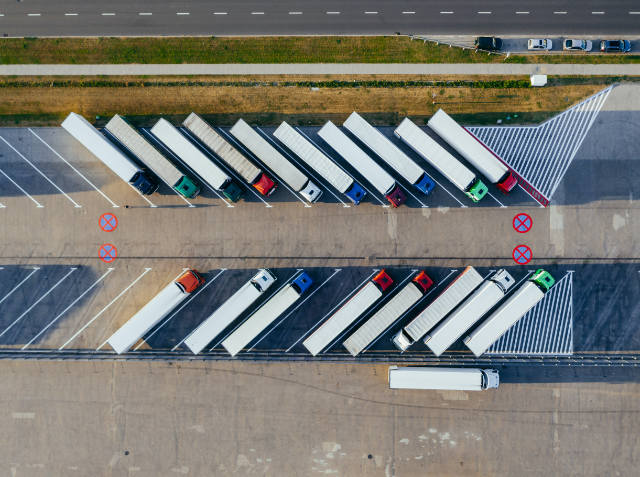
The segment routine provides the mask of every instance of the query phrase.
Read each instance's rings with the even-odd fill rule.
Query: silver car
[[[549,39],[528,39],[528,49],[533,51],[538,50],[552,50],[552,41]]]
[[[567,51],[591,51],[592,47],[592,43],[590,40],[570,39],[565,39],[563,43],[563,49]]]

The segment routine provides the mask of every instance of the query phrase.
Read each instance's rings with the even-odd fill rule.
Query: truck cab
[[[513,191],[518,184],[518,180],[511,171],[507,171],[507,173],[502,177],[498,183],[496,183],[496,187],[503,192],[503,194],[507,195]]]
[[[132,186],[142,194],[146,195],[150,195],[157,191],[159,187],[158,181],[150,177],[149,173],[143,172],[139,172],[134,175],[131,182]]]
[[[406,201],[406,196],[401,190],[400,186],[396,185],[395,189],[390,193],[385,196],[394,208],[398,207]]]
[[[191,293],[200,286],[206,282],[199,273],[195,270],[188,270],[182,275],[178,279],[175,283],[182,289],[183,293]]]
[[[471,198],[474,202],[478,202],[485,196],[488,191],[487,187],[483,184],[481,180],[477,179],[466,191],[465,189],[464,194]]]
[[[262,173],[258,181],[252,184],[261,194],[265,196],[269,196],[276,190],[277,186],[273,180],[269,178],[266,174]]]
[[[547,272],[542,269],[538,269],[530,279],[534,283],[540,288],[543,293],[548,292],[555,283],[555,279]]]
[[[505,294],[515,283],[513,277],[504,269],[499,269],[489,280],[496,283]]]
[[[366,191],[357,183],[354,181],[350,188],[344,193],[354,204],[354,205],[358,205],[363,199],[366,195]]]
[[[375,276],[372,280],[378,287],[382,292],[385,292],[389,286],[393,285],[393,281],[384,269],[380,273]]]
[[[304,188],[299,191],[301,195],[307,199],[311,203],[315,203],[319,199],[323,192],[314,184],[310,181],[308,181]]]
[[[433,281],[426,275],[425,271],[421,271],[413,280],[418,286],[422,291],[424,293],[433,285]]]
[[[425,172],[422,176],[417,183],[413,184],[413,187],[420,191],[427,196],[435,187],[435,183]]]
[[[229,199],[233,203],[239,201],[244,195],[244,191],[233,181],[229,181],[222,191],[223,195]]]
[[[251,282],[254,287],[261,293],[268,289],[277,279],[270,270],[266,269],[262,269],[259,273],[252,278]]]
[[[499,386],[499,374],[497,370],[487,369],[482,371],[483,378],[482,383],[482,390],[491,389],[497,389]]]
[[[303,294],[313,285],[314,281],[306,272],[304,272],[293,281],[291,286],[297,291],[299,295]]]
[[[413,343],[413,341],[404,331],[404,329],[400,329],[392,338],[391,341],[398,350],[402,352],[406,351]]]
[[[198,195],[200,191],[200,187],[194,182],[186,176],[183,176],[177,183],[173,185],[174,189],[182,195],[187,198],[194,199]]]

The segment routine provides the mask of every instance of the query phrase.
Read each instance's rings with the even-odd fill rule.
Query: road
[[[472,0],[439,0],[427,2],[412,0],[394,2],[377,0],[352,2],[328,1],[293,1],[261,2],[249,0],[207,2],[202,0],[181,2],[162,0],[152,2],[144,1],[113,0],[102,2],[87,2],[80,0],[70,0],[63,3],[43,0],[26,0],[21,2],[5,1],[0,9],[0,32],[6,36],[94,36],[253,35],[391,35],[395,33],[429,35],[465,35],[488,34],[503,35],[631,35],[640,33],[640,8],[634,0],[617,0],[604,3],[600,0],[570,1],[542,0],[533,4],[500,0],[486,0],[480,3]]]

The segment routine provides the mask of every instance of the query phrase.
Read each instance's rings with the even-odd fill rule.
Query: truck
[[[383,195],[395,209],[406,201],[406,197],[401,188],[391,176],[366,154],[337,127],[329,120],[317,134],[353,167]]]
[[[186,270],[178,279],[167,286],[110,337],[107,342],[118,355],[127,351],[150,330],[169,314],[172,310],[188,297],[195,290],[204,283],[204,280],[196,270]]]
[[[195,198],[200,191],[198,184],[192,179],[184,174],[173,164],[166,158],[162,154],[119,115],[116,115],[106,124],[105,129],[111,134],[144,164],[148,167],[161,179],[178,193],[183,196],[189,198]]]
[[[306,163],[320,174],[327,181],[356,205],[358,205],[366,195],[366,191],[348,174],[284,121],[275,132],[274,136],[278,139]]]
[[[263,162],[294,190],[302,195],[305,199],[311,203],[316,202],[322,194],[321,189],[311,182],[305,174],[304,174],[283,156],[243,120],[240,118],[229,132],[235,137],[257,157]]]
[[[425,271],[421,271],[414,279],[401,290],[386,304],[345,341],[344,340],[343,345],[354,357],[367,348],[373,341],[423,297],[427,290],[433,285],[433,281],[428,277]]]
[[[397,137],[410,147],[421,157],[434,167],[474,202],[480,201],[487,194],[487,188],[480,180],[476,178],[475,174],[466,167],[417,126],[408,118],[405,118],[398,128],[395,129],[394,134]]]
[[[424,342],[436,356],[440,356],[449,347],[497,304],[514,284],[512,276],[502,268],[487,280],[432,332],[425,337]]]
[[[191,351],[196,355],[200,352],[217,336],[236,319],[268,289],[276,280],[275,276],[269,269],[261,269],[251,280],[244,285],[206,319],[186,338],[184,342]]]
[[[306,272],[303,272],[290,283],[279,291],[265,303],[249,318],[243,323],[230,335],[222,342],[222,346],[233,356],[237,354],[298,300],[313,285],[314,281]]]
[[[423,169],[376,129],[354,111],[343,125],[345,127],[369,148],[373,151],[390,166],[401,175],[415,188],[427,196],[435,188],[435,182]]]
[[[389,366],[389,384],[391,389],[445,390],[478,391],[489,389],[497,389],[499,385],[499,374],[497,370],[491,369],[465,368],[423,367],[407,367]]]
[[[507,196],[518,185],[518,180],[505,164],[491,151],[468,131],[457,123],[440,108],[428,122],[428,126],[480,172],[501,191]]]
[[[471,333],[464,340],[465,345],[473,352],[476,357],[480,356],[512,326],[540,301],[556,282],[552,276],[542,269],[538,269],[522,286],[515,291],[511,297],[506,301]]]
[[[389,276],[384,269],[363,287],[335,313],[325,322],[308,338],[302,343],[314,357],[318,354],[325,348],[330,345],[332,341],[359,317],[383,296],[384,292],[393,284],[393,280]]]
[[[101,133],[83,117],[72,111],[63,122],[62,127],[123,180],[129,184],[142,194],[151,195],[158,189],[159,185],[155,179],[123,153]]]
[[[473,267],[468,267],[454,279],[433,301],[406,326],[392,337],[392,342],[400,351],[404,352],[414,343],[420,339],[425,335],[482,283],[483,279]]]
[[[241,199],[244,195],[244,191],[223,171],[200,151],[197,147],[184,136],[170,123],[162,117],[151,129],[151,133],[157,137],[163,144],[185,163],[207,183],[214,189],[219,191],[232,202],[234,203]]]
[[[276,183],[219,135],[212,127],[193,111],[182,124],[187,129],[219,158],[235,171],[249,184],[259,191],[263,196],[269,196],[275,191],[277,187]]]

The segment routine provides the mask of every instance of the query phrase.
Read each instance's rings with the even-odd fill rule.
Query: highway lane
[[[261,2],[253,0],[219,1],[207,2],[200,0],[174,2],[169,0],[147,1],[112,0],[100,2],[73,0],[52,3],[44,0],[3,0],[0,5],[0,31],[5,37],[26,36],[144,36],[169,35],[388,35],[397,33],[429,35],[446,34],[475,35],[479,34],[512,35],[632,35],[640,33],[640,6],[637,1],[615,0],[604,3],[599,0],[541,0],[533,4],[502,0],[487,0],[480,2],[469,0],[435,0],[427,2],[412,0],[394,1],[372,0],[347,3],[334,0],[277,1]]]

